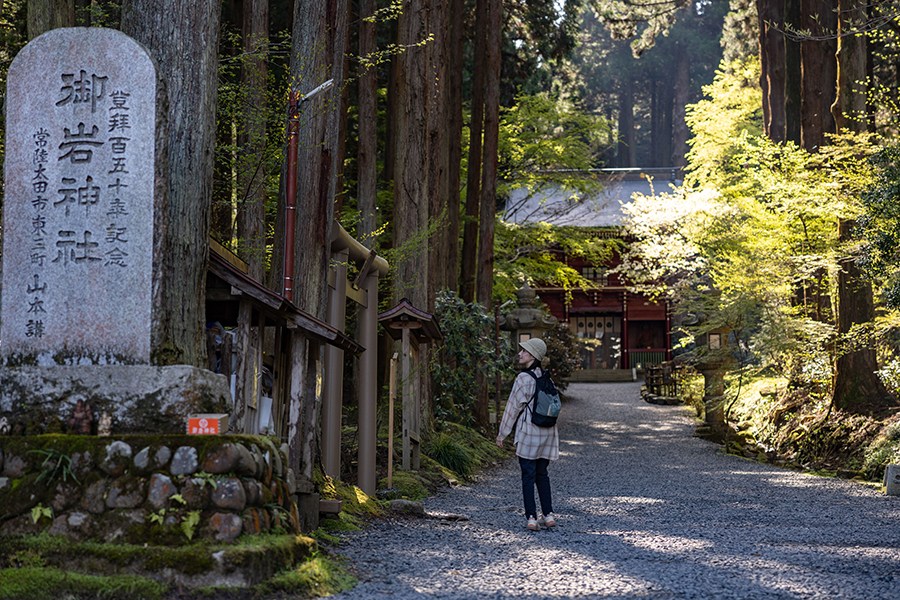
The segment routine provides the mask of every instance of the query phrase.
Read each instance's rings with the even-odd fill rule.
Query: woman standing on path
[[[528,530],[537,531],[542,525],[548,528],[556,525],[552,512],[551,489],[547,470],[550,460],[558,460],[559,439],[557,426],[549,427],[537,427],[527,416],[526,405],[533,399],[537,384],[536,379],[542,372],[540,365],[546,353],[546,345],[540,338],[532,338],[520,343],[519,363],[527,368],[517,376],[505,408],[496,441],[497,447],[502,447],[504,439],[516,428],[514,442],[521,470],[525,513]],[[534,491],[536,483],[543,515],[541,519],[537,519]]]

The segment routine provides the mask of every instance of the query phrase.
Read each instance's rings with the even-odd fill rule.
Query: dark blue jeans
[[[542,511],[545,516],[552,512],[551,493],[550,482],[547,469],[550,460],[541,458],[533,460],[518,457],[522,474],[522,483],[525,513],[527,517],[537,517],[534,490],[536,483]]]

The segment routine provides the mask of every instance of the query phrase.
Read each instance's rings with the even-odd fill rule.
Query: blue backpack
[[[531,402],[527,405],[531,413],[531,422],[538,427],[550,428],[555,426],[561,407],[561,403],[558,392],[548,372],[544,370],[539,378],[532,370],[524,371],[529,374],[536,380],[536,387],[534,396]]]

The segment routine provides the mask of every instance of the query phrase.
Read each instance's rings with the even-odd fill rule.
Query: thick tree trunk
[[[649,95],[650,97],[650,164],[654,166],[664,166],[664,162],[661,151],[661,141],[664,136],[661,130],[662,119],[660,113],[660,93],[663,87],[658,80],[654,78],[650,83]]]
[[[449,273],[447,269],[449,256],[448,227],[449,198],[448,179],[448,137],[445,105],[447,100],[446,78],[448,47],[447,0],[430,0],[429,24],[433,39],[427,46],[427,79],[429,87],[428,110],[428,190],[430,222],[437,226],[432,236],[429,252],[429,279],[426,310],[433,312],[437,290],[448,288]]]
[[[500,77],[501,61],[500,53],[502,22],[502,0],[488,0],[488,18],[487,57],[485,63],[485,94],[484,139],[481,190],[479,239],[478,249],[477,300],[488,312],[492,307],[493,260],[494,228],[496,215],[499,130]]]
[[[616,167],[631,167],[636,166],[636,150],[634,124],[634,100],[633,81],[626,73],[626,79],[620,83],[619,96],[618,137]]]
[[[330,246],[339,158],[337,153],[340,122],[340,97],[344,79],[343,74],[346,27],[346,0],[327,0],[320,2],[298,2],[295,11],[292,45],[291,79],[296,92],[307,94],[330,79],[334,86],[301,105],[297,182],[297,214],[295,227],[294,304],[319,319],[326,320],[327,294],[327,276],[331,255]]]
[[[27,7],[27,31],[28,39],[31,40],[48,31],[56,28],[71,27],[76,26],[75,9],[75,0],[28,0]]]
[[[862,25],[866,19],[865,4],[860,0],[839,0],[837,59],[837,87],[835,101],[831,108],[837,130],[861,132],[866,130],[866,87],[865,83],[866,71],[867,44],[865,35],[855,35],[851,33]]]
[[[892,404],[882,383],[876,374],[878,367],[875,349],[868,347],[844,352],[837,358],[835,371],[833,403],[835,407],[852,412],[867,413]],[[875,316],[872,286],[856,263],[856,257],[851,255],[840,259],[838,263],[836,306],[838,334],[847,334],[854,325],[872,322]],[[841,221],[839,225],[839,240],[850,242],[853,222]]]
[[[493,273],[494,257],[494,234],[496,214],[499,134],[499,114],[501,58],[500,54],[502,21],[502,0],[488,0],[487,41],[487,56],[485,62],[485,91],[484,144],[482,170],[477,285],[476,298],[489,314],[492,307]],[[481,383],[476,406],[476,422],[483,427],[489,427],[489,412],[487,386]]]
[[[487,8],[488,0],[477,0],[475,12],[475,30],[472,98],[466,195],[466,210],[460,271],[460,297],[466,302],[474,302],[476,293],[477,261],[480,191],[482,156],[482,132],[484,116],[484,88],[486,64],[487,22],[488,17]]]
[[[806,39],[801,42],[802,81],[801,86],[801,146],[811,153],[826,144],[825,133],[835,133],[834,119],[831,113],[831,106],[834,102],[837,76],[837,65],[835,57],[837,42],[833,39]],[[810,31],[812,38],[827,37],[828,33],[836,30],[837,22],[835,0],[801,0],[801,28]]]
[[[785,59],[784,95],[785,101],[785,139],[794,143],[799,146],[801,142],[801,87],[802,79],[800,42],[792,40],[787,36],[784,37]],[[794,31],[798,30],[801,24],[801,0],[784,0],[784,19],[786,28]]]
[[[764,21],[765,15],[767,10],[766,5],[773,0],[755,0],[757,9],[757,29],[760,67],[760,77],[759,81],[762,99],[763,121],[763,133],[768,136],[769,132],[768,127],[771,116],[771,112],[768,80],[769,58],[767,54],[766,37],[766,27]]]
[[[168,182],[169,245],[163,252],[165,281],[162,312],[166,315],[169,327],[165,355],[155,357],[158,364],[206,365],[205,294],[215,135],[215,117],[217,90],[217,54],[221,3],[215,0],[125,0],[122,9],[121,30],[146,46],[156,60],[166,82],[169,103]]]
[[[245,104],[243,108],[243,130],[239,135],[238,194],[237,235],[240,240],[241,257],[249,264],[249,275],[258,281],[262,282],[265,274],[266,229],[265,219],[266,191],[266,169],[264,165],[267,133],[266,110],[268,64],[266,55],[268,42],[268,0],[242,0],[242,44],[245,57],[241,72],[241,81],[245,96]]]
[[[376,212],[377,188],[377,71],[375,67],[363,62],[360,67],[358,101],[359,109],[358,155],[357,160],[358,196],[357,201],[360,218],[358,238],[366,247],[376,248],[374,233],[377,227]],[[359,53],[363,60],[373,59],[377,48],[377,27],[375,23],[363,20],[373,15],[377,7],[375,0],[360,0]]]
[[[761,40],[761,64],[764,68],[761,72],[761,77],[766,79],[764,102],[764,114],[767,106],[767,118],[765,122],[765,134],[774,141],[780,142],[785,140],[785,56],[783,28],[784,24],[784,0],[759,0],[758,5],[758,16]]]
[[[683,167],[687,165],[686,155],[688,151],[688,144],[689,132],[686,121],[686,107],[689,101],[690,81],[689,62],[690,58],[687,49],[682,49],[677,60],[673,110],[672,145],[671,165],[677,167]]]
[[[447,233],[448,237],[447,257],[448,289],[459,290],[459,244],[460,222],[460,193],[462,150],[461,142],[463,123],[462,105],[464,18],[464,0],[450,0],[448,15],[449,30],[448,35],[447,82],[445,111],[447,111],[448,155],[448,173],[447,177],[448,193],[447,207],[448,211]]]
[[[328,273],[331,257],[331,240],[338,161],[338,138],[340,134],[340,98],[344,83],[344,54],[347,31],[347,0],[324,0],[320,1],[299,1],[295,4],[292,35],[291,72],[292,92],[307,94],[329,80],[333,81],[333,87],[301,104],[296,190],[297,208],[295,222],[284,222],[284,227],[294,227],[295,235],[293,281],[293,301],[296,306],[323,321],[327,318]],[[289,410],[290,432],[288,438],[291,465],[298,473],[311,474],[317,458],[316,434],[318,427],[320,402],[316,397],[315,382],[318,377],[323,353],[318,344],[309,343],[308,353],[304,353],[303,342],[299,340],[294,346],[295,361],[305,354],[307,363],[306,376],[302,386],[303,393],[291,395]]]
[[[425,310],[427,302],[428,270],[428,252],[424,240],[418,237],[427,230],[429,215],[427,156],[427,142],[429,85],[427,79],[427,47],[415,46],[427,36],[425,25],[425,0],[410,0],[398,22],[398,44],[409,49],[397,58],[396,110],[394,172],[393,242],[395,249],[400,250],[393,271],[394,303],[405,297],[415,306]]]
[[[349,82],[342,86],[340,98],[339,121],[336,154],[337,160],[336,165],[335,204],[334,209],[337,219],[343,210],[345,182],[344,175],[344,164],[346,156],[346,142],[348,135],[349,112],[350,102],[350,87]],[[342,72],[346,74],[350,72],[350,35],[344,35],[343,68]],[[346,16],[348,24],[353,16],[349,11]],[[348,1],[346,10],[350,10]]]

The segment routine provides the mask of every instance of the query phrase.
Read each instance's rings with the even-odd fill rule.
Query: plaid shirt
[[[516,430],[514,441],[516,448],[516,453],[519,457],[532,460],[542,458],[553,460],[558,460],[559,437],[557,426],[546,428],[535,426],[530,419],[530,409],[525,407],[533,399],[537,381],[526,372],[522,372],[517,376],[505,408],[498,435],[498,439],[502,440],[510,434],[514,426]],[[534,372],[538,377],[541,371],[538,367]]]

